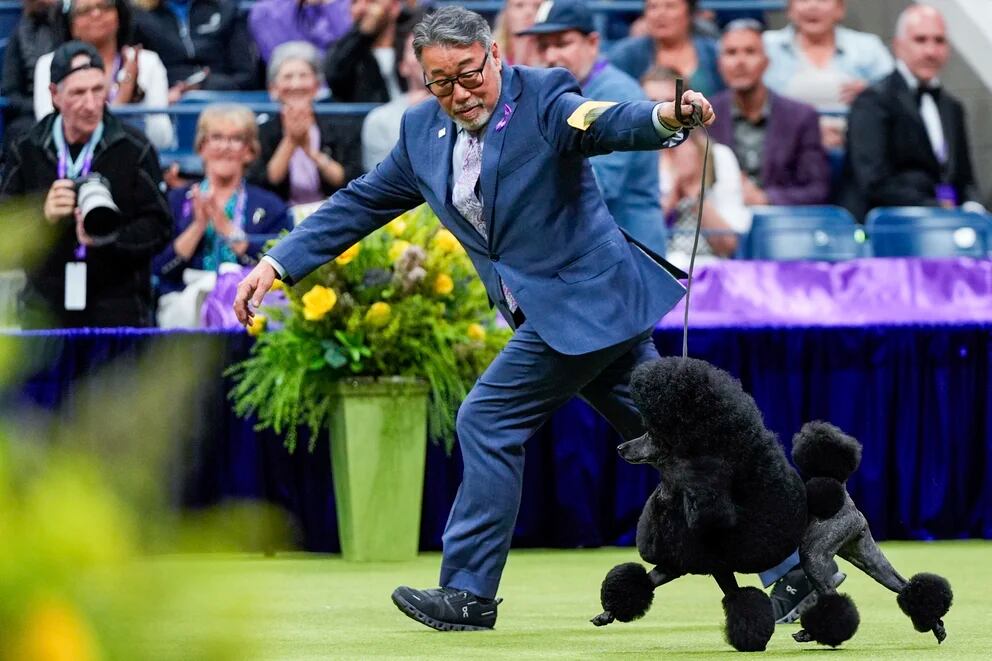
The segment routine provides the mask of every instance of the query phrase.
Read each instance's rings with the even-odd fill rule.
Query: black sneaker
[[[773,585],[770,595],[776,624],[786,624],[796,622],[811,607],[816,603],[818,596],[801,567],[797,566],[791,570]],[[846,579],[846,575],[833,563],[834,572],[832,579],[833,587],[837,587]]]
[[[482,599],[468,592],[451,588],[442,588],[426,590],[419,590],[401,586],[392,593],[392,602],[407,616],[425,625],[441,631],[467,631],[488,630],[493,628],[497,617],[497,606],[502,600]]]

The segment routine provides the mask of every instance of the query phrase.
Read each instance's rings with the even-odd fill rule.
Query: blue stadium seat
[[[946,209],[931,207],[883,207],[872,210],[867,216],[866,225],[874,255],[881,257],[943,257],[966,256],[978,258],[987,257],[992,246],[992,216],[953,209]]]
[[[752,259],[785,261],[802,260],[839,261],[866,256],[866,248],[862,231],[852,216],[844,208],[833,206],[771,206],[752,208],[753,215],[752,226],[740,256]]]

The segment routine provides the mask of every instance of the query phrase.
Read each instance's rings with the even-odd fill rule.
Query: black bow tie
[[[930,94],[935,101],[939,101],[941,89],[940,86],[920,84],[917,90],[917,100],[919,101],[924,94]]]

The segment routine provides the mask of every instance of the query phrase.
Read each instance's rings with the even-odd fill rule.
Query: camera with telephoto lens
[[[77,197],[76,204],[82,215],[84,229],[87,235],[93,239],[94,245],[105,245],[114,241],[119,233],[122,221],[121,213],[111,194],[109,181],[98,173],[94,172],[74,180]]]

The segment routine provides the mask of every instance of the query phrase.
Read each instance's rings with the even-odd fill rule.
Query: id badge
[[[65,266],[65,295],[64,306],[67,311],[74,311],[85,310],[86,306],[86,298],[87,266],[86,262],[68,262]]]

